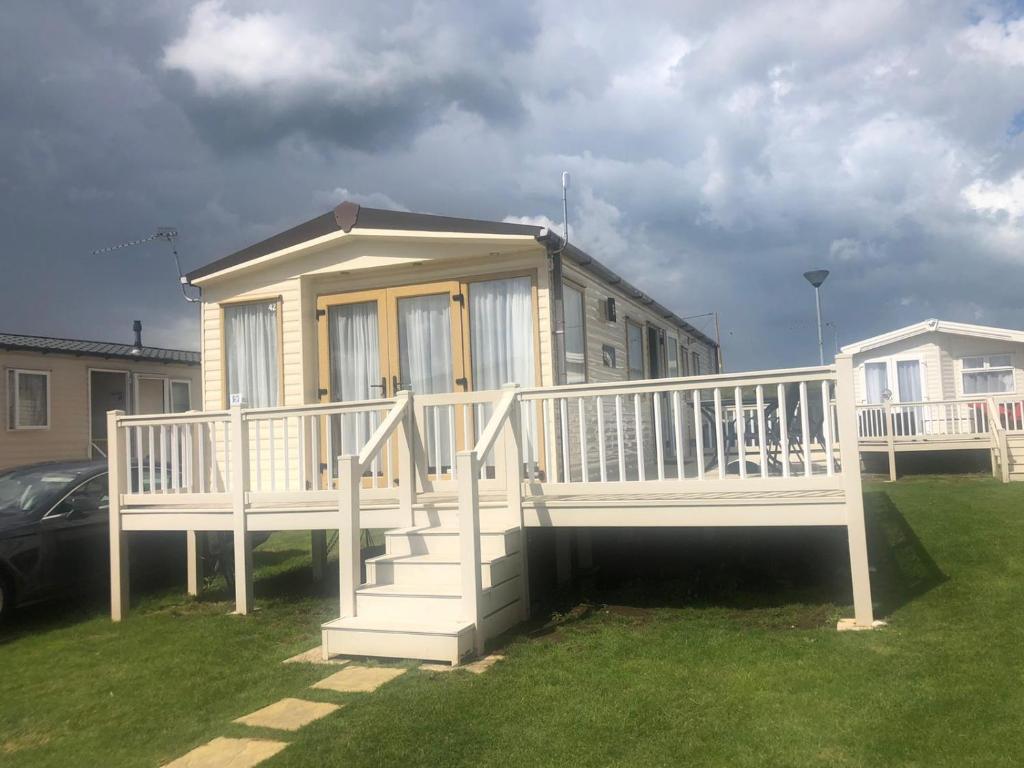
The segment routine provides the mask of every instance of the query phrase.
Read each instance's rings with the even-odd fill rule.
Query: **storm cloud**
[[[444,214],[561,223],[559,171],[572,171],[570,227],[573,240],[684,316],[720,311],[728,368],[805,364],[816,359],[813,298],[800,273],[814,266],[833,270],[824,290],[826,319],[840,344],[929,317],[1024,328],[1020,280],[1024,246],[1024,22],[1020,5],[946,2],[609,3],[597,2],[530,3],[130,2],[94,0],[72,4],[9,2],[0,20],[1,154],[0,329],[13,332],[128,339],[131,319],[144,319],[149,343],[197,347],[197,312],[181,300],[169,254],[162,243],[93,256],[92,250],[176,225],[188,269],[327,210],[342,199]]]

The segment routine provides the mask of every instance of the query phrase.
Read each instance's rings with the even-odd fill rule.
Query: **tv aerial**
[[[179,278],[179,282],[183,296],[187,302],[197,302],[201,301],[200,297],[189,295],[187,288],[190,284],[181,269],[180,260],[175,241],[178,236],[178,232],[175,228],[167,227],[159,227],[153,234],[147,237],[129,241],[116,245],[98,249],[92,251],[93,256],[141,245],[158,240],[163,240],[170,245]]]

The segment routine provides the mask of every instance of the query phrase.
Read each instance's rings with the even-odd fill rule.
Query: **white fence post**
[[[252,610],[253,590],[252,558],[248,532],[246,512],[246,496],[249,485],[249,464],[248,423],[243,417],[242,410],[238,405],[230,408],[230,480],[233,520],[233,537],[235,584],[236,613],[243,615],[247,614]]]
[[[340,617],[353,617],[357,616],[356,601],[356,593],[361,581],[360,521],[359,506],[359,495],[361,480],[361,473],[358,457],[351,455],[343,455],[338,458],[339,506],[339,535],[338,542],[339,566]]]
[[[527,542],[527,534],[523,512],[523,445],[528,436],[522,432],[522,420],[521,415],[522,403],[517,395],[509,412],[505,430],[505,445],[507,496],[508,507],[514,516],[514,524],[520,528],[520,585],[521,617],[524,621],[529,618],[529,584]],[[506,385],[502,389],[515,391],[519,385]]]
[[[842,466],[842,479],[845,495],[848,541],[854,602],[855,624],[861,627],[873,627],[873,615],[864,513],[854,392],[854,371],[851,355],[841,354],[835,357],[836,377],[836,403],[839,426],[839,436]]]
[[[474,641],[476,655],[482,655],[484,648],[484,630],[482,622],[481,599],[482,586],[481,571],[481,552],[479,522],[479,460],[473,451],[459,451],[456,458],[461,565],[461,590],[462,620],[474,622]]]
[[[415,460],[414,396],[410,390],[401,390],[396,395],[396,400],[400,403],[402,398],[408,400],[401,424],[397,428],[398,476],[399,509],[403,517],[407,520],[409,525],[414,525],[413,508],[416,502],[416,485]]]
[[[127,537],[121,526],[121,496],[126,492],[128,477],[131,471],[126,458],[127,454],[121,444],[122,436],[119,420],[125,415],[125,411],[115,410],[107,413],[109,518],[111,621],[118,622],[123,619],[129,605],[129,563]]]

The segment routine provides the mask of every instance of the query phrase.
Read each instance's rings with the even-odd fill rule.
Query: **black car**
[[[0,621],[6,616],[14,606],[82,590],[108,578],[108,554],[109,550],[108,513],[109,505],[107,467],[106,462],[78,461],[74,462],[54,462],[21,467],[0,472]]]

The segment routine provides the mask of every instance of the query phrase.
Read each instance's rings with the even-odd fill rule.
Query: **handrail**
[[[984,404],[986,401],[984,397],[966,397],[962,398],[954,398],[924,401],[890,402],[887,404],[892,407],[917,407],[943,405],[966,404]],[[885,407],[886,403],[859,403],[854,405],[857,410],[880,409]]]
[[[999,412],[993,397],[987,397],[986,402],[988,409],[988,423],[993,445],[993,450],[997,456],[1001,474],[1001,480],[1005,483],[1009,483],[1009,466],[1008,447],[1005,430],[1002,425]]]
[[[409,390],[402,390],[396,396],[394,406],[385,418],[375,430],[358,455],[359,471],[364,471],[371,463],[373,458],[390,437],[409,411],[409,405],[411,401]]]
[[[509,389],[499,400],[491,417],[482,432],[476,444],[472,450],[478,459],[486,455],[494,445],[501,430],[514,408],[517,393],[515,389]]]
[[[834,381],[836,377],[835,366],[814,366],[814,367],[694,376],[593,383],[522,388],[519,390],[521,399],[528,400],[562,397],[594,396],[627,392],[631,394],[670,390],[687,391],[718,388],[725,389],[727,385],[750,387],[758,385],[827,381]]]

